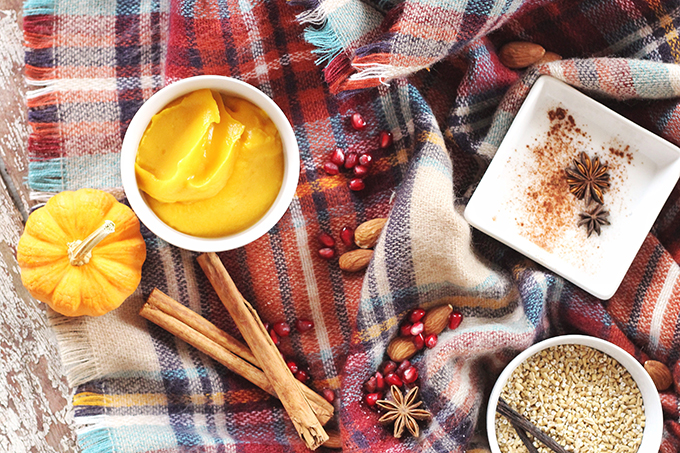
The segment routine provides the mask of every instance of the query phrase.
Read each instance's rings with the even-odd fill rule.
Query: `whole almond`
[[[538,62],[543,57],[546,52],[544,48],[538,44],[527,42],[518,41],[508,43],[501,47],[499,54],[499,58],[502,64],[513,69],[519,69],[527,67]]]
[[[547,51],[539,61],[536,62],[539,64],[548,63],[550,62],[557,61],[562,59],[562,56],[558,54],[553,52]]]
[[[399,363],[412,357],[419,351],[410,337],[397,337],[391,341],[387,349],[387,354],[392,361]]]
[[[442,332],[448,324],[450,314],[453,310],[453,307],[449,304],[446,305],[438,306],[427,311],[426,315],[423,319],[424,327],[423,333],[425,336],[431,334],[438,334]]]
[[[663,391],[668,389],[673,383],[673,379],[670,371],[666,365],[661,362],[654,360],[648,360],[644,363],[644,367],[650,376],[658,391]]]
[[[357,249],[342,254],[339,259],[339,267],[343,270],[349,272],[357,272],[366,268],[369,264],[373,255],[373,250]]]
[[[359,225],[355,230],[354,235],[355,243],[358,247],[366,249],[374,247],[376,244],[384,226],[387,222],[387,218],[375,218]]]

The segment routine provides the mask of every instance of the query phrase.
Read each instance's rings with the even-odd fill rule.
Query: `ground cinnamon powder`
[[[582,121],[560,105],[547,110],[546,121],[536,130],[528,130],[529,137],[524,148],[517,149],[509,158],[505,167],[512,182],[512,191],[504,196],[503,211],[508,214],[508,220],[515,222],[517,233],[551,254],[558,255],[571,264],[588,272],[596,272],[601,258],[598,251],[603,244],[615,236],[608,235],[610,226],[603,227],[601,236],[594,234],[587,238],[586,228],[578,226],[579,214],[586,209],[584,200],[579,200],[569,191],[565,169],[573,166],[573,162],[584,150],[592,160],[596,157],[609,168],[611,188],[604,193],[605,208],[610,212],[610,221],[615,222],[620,219],[630,202],[626,187],[628,169],[636,152],[619,140],[614,132],[602,142],[599,130],[597,138],[591,136]]]
[[[633,153],[629,146],[619,143],[614,140],[596,150],[593,149],[592,140],[565,107],[555,107],[547,112],[548,129],[534,138],[526,146],[526,153],[520,153],[522,161],[516,164],[518,186],[517,197],[512,203],[517,205],[515,221],[520,234],[552,254],[558,247],[560,252],[583,252],[583,244],[576,246],[568,238],[576,239],[581,242],[586,240],[585,228],[578,228],[579,215],[586,207],[584,201],[576,198],[569,190],[565,169],[572,166],[574,160],[583,150],[592,158],[598,157],[602,163],[609,166],[611,188],[605,194],[605,208],[610,209],[619,205],[621,200],[611,203],[619,193],[626,178],[625,164],[630,165],[633,160]],[[598,238],[591,235],[589,248],[598,248]],[[605,235],[607,231],[604,227],[602,234]]]
[[[520,193],[520,202],[524,205],[520,211],[527,216],[522,219],[517,219],[521,234],[545,250],[552,252],[555,245],[566,230],[576,228],[581,202],[569,192],[565,170],[584,147],[588,138],[586,133],[578,127],[572,115],[565,108],[557,107],[548,112],[549,128],[543,140],[536,139],[532,145],[527,145],[531,158],[527,164],[531,173],[527,179],[524,193]]]

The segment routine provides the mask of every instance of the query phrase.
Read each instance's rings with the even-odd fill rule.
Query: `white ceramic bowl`
[[[495,424],[496,414],[496,409],[500,394],[514,370],[527,359],[542,350],[553,346],[566,344],[583,345],[602,351],[619,362],[630,374],[637,384],[642,395],[646,418],[642,441],[638,453],[657,453],[661,443],[663,431],[663,417],[660,399],[656,388],[648,373],[638,361],[623,349],[607,341],[594,337],[582,335],[565,335],[548,339],[531,346],[512,360],[501,373],[492,390],[487,407],[487,431],[490,447],[492,453],[501,453],[497,440]]]
[[[295,193],[299,176],[299,150],[293,130],[286,116],[270,98],[258,89],[246,83],[229,77],[210,75],[187,78],[164,87],[146,101],[132,119],[124,137],[121,154],[121,174],[124,190],[132,208],[141,221],[157,236],[174,245],[185,249],[202,252],[231,250],[245,245],[259,238],[272,228],[281,218],[289,207]],[[135,173],[135,161],[140,140],[152,117],[173,100],[191,92],[205,88],[212,89],[224,94],[245,99],[262,109],[274,123],[278,130],[282,141],[284,156],[284,173],[282,186],[276,199],[264,216],[256,223],[245,230],[228,236],[216,238],[208,238],[193,236],[177,231],[160,220],[147,204],[139,190]]]

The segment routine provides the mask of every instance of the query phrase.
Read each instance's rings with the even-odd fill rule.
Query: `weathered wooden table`
[[[28,88],[23,76],[23,38],[21,28],[21,0],[0,0],[0,103],[0,154],[2,158],[0,188],[0,302],[0,452],[16,453],[31,452],[78,452],[69,416],[69,410],[72,390],[68,386],[61,370],[55,337],[48,325],[45,305],[32,299],[22,285],[16,258],[16,246],[23,229],[23,223],[32,205],[24,180],[27,173],[26,142],[28,131],[26,119],[25,96]]]

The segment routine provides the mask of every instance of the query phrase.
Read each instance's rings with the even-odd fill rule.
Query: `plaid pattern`
[[[29,183],[39,199],[61,190],[91,187],[119,191],[118,154],[125,128],[143,101],[164,84],[196,74],[231,75],[259,87],[279,104],[293,124],[302,155],[301,175],[295,200],[280,223],[256,243],[220,255],[239,288],[267,321],[313,319],[315,330],[283,341],[282,352],[310,371],[313,388],[338,390],[337,421],[347,451],[459,451],[484,445],[484,433],[477,430],[485,390],[512,356],[537,340],[557,333],[582,332],[608,339],[644,360],[650,356],[671,365],[680,384],[677,317],[680,310],[680,189],[675,189],[616,295],[607,302],[599,301],[467,226],[459,213],[532,83],[541,74],[550,74],[585,90],[651,130],[679,144],[677,98],[680,88],[677,28],[680,3],[608,0],[536,2],[475,1],[368,3],[355,0],[328,0],[291,5],[281,0],[228,2],[123,0],[115,1],[25,0],[26,74],[36,87],[27,100],[31,125]],[[278,402],[136,314],[152,287],[158,287],[233,334],[235,329],[190,253],[170,246],[143,230],[149,248],[140,289],[118,310],[96,319],[52,317],[68,378],[78,387],[73,401],[80,445],[85,452],[306,451]],[[442,334],[438,346],[414,360],[420,372],[424,403],[435,416],[419,439],[394,440],[361,401],[363,381],[378,367],[402,317],[415,305],[430,305],[445,297],[466,315],[460,329]],[[389,214],[389,221],[366,275],[348,275],[316,255],[319,230],[337,237],[342,227]],[[351,193],[343,176],[328,177],[320,168],[336,145],[348,150],[373,149],[376,161],[365,192]],[[520,38],[537,42],[569,59],[520,73],[500,66],[495,49],[503,42]],[[667,420],[662,452],[680,451],[679,397],[672,391],[662,396]],[[362,134],[351,129],[347,117],[359,110],[370,125]],[[393,131],[395,148],[377,152],[379,130]],[[305,31],[296,20],[314,25]]]

